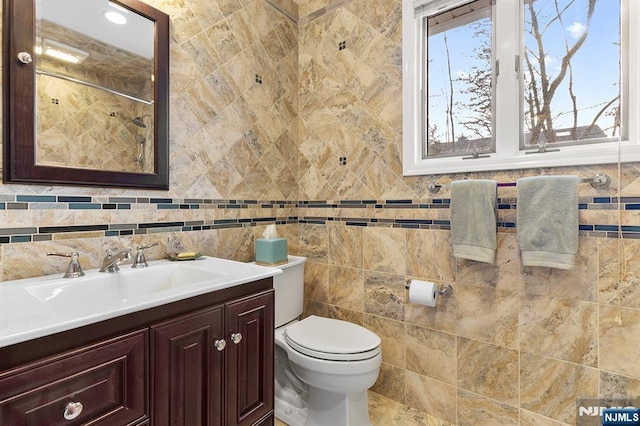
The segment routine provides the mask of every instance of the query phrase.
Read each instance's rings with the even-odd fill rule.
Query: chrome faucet
[[[77,278],[85,275],[80,264],[79,259],[79,255],[77,252],[65,253],[60,253],[54,252],[56,253],[47,253],[48,256],[53,256],[70,257],[71,259],[68,265],[67,270],[63,277],[64,278]]]
[[[156,246],[160,243],[153,243],[153,244],[141,246],[137,246],[136,250],[136,254],[134,260],[132,264],[132,268],[143,268],[149,266],[147,262],[143,251]]]
[[[117,251],[115,252],[111,249],[107,249],[105,258],[103,259],[101,267],[99,272],[116,272],[120,270],[118,266],[124,259],[131,259],[132,255],[128,250],[123,252]]]

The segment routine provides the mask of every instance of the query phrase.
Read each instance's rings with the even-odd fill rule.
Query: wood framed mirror
[[[138,0],[4,0],[3,47],[3,183],[14,183],[169,189],[169,153],[169,16]]]

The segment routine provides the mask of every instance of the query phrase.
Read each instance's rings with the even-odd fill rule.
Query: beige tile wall
[[[108,197],[158,197],[175,199],[297,200],[297,152],[296,147],[297,121],[297,26],[265,0],[150,0],[146,2],[170,15],[170,189],[166,191],[0,184],[0,198],[14,194],[63,195],[91,195],[95,202],[108,202]],[[182,247],[214,255],[246,261],[253,260],[253,238],[262,234],[263,226],[196,232],[171,232],[116,238],[99,237],[100,233],[68,233],[54,235],[51,241],[1,245],[1,266],[3,280],[55,273],[65,266],[62,260],[45,256],[47,252],[79,250],[85,269],[95,268],[107,247],[131,247],[143,243],[159,242],[160,246],[149,251],[149,258],[155,259]],[[214,205],[195,210],[160,210],[151,204],[134,204],[131,210],[72,210],[54,204],[33,206],[26,210],[0,210],[0,228],[185,221],[202,221],[209,223],[216,219],[231,219],[265,217],[287,218],[296,214],[287,208],[220,209]],[[256,83],[256,74],[263,83]]]
[[[374,391],[405,405],[407,418],[430,414],[438,424],[483,425],[554,425],[575,423],[575,399],[584,396],[639,396],[640,388],[640,288],[638,283],[640,242],[631,239],[623,243],[593,235],[581,235],[578,265],[572,272],[521,267],[515,234],[501,231],[495,266],[452,259],[448,231],[345,226],[343,221],[320,225],[304,224],[283,226],[292,253],[306,255],[306,312],[350,320],[373,330],[383,338],[383,366]],[[0,185],[0,194],[34,194],[192,198],[313,200],[408,199],[429,202],[428,177],[401,177],[401,0],[277,1],[281,8],[302,22],[299,27],[265,0],[149,0],[150,4],[171,15],[171,190],[157,191],[11,185]],[[68,234],[47,242],[0,245],[0,269],[4,280],[61,271],[61,264],[43,253],[78,248],[91,269],[107,247],[159,241],[162,245],[150,253],[150,258],[161,258],[167,250],[183,247],[238,260],[253,260],[253,239],[263,231],[260,227],[193,232],[179,232],[117,238],[99,238],[91,234]],[[204,220],[224,218],[313,216],[389,219],[448,219],[447,209],[300,209],[213,209],[165,211],[142,206],[128,211],[0,210],[0,227]],[[616,166],[466,174],[468,178],[493,177],[504,183],[531,174],[574,173],[584,177],[603,170],[613,177],[613,189],[604,192],[581,186],[581,197],[613,196],[619,184],[624,196],[640,196],[639,165],[624,166],[618,178]],[[411,277],[452,284],[455,292],[432,309],[407,303],[405,281]],[[616,211],[580,210],[580,223],[617,224]],[[637,211],[621,214],[624,225],[640,225]],[[514,221],[514,210],[501,211],[499,220]],[[463,175],[437,177],[444,184]],[[501,189],[501,197],[515,197],[511,189]],[[262,76],[263,85],[255,83],[255,74]],[[346,166],[339,166],[339,157],[346,157]],[[449,197],[445,189],[436,198]]]
[[[601,271],[615,269],[620,265],[599,262],[599,255],[608,259],[614,257],[618,248],[607,238],[580,237],[579,263],[574,270],[564,271],[521,266],[515,234],[501,234],[499,252],[495,265],[486,266],[467,261],[457,261],[451,258],[447,231],[349,227],[341,224],[323,225],[299,225],[301,235],[314,235],[313,244],[299,246],[299,253],[309,257],[306,275],[306,313],[349,320],[365,326],[380,335],[383,341],[383,363],[380,377],[373,391],[455,424],[524,424],[533,414],[545,416],[539,422],[576,424],[576,399],[590,397],[637,396],[640,379],[639,337],[640,311],[636,308],[637,298],[621,299],[621,307],[598,288]],[[408,303],[405,282],[412,277],[453,284],[454,295],[439,298],[437,309]],[[333,247],[353,247],[356,254],[363,246],[361,257],[332,259]],[[639,284],[630,273],[620,282],[621,296],[633,291]],[[423,261],[439,264],[438,268],[426,268],[420,273],[409,272],[412,262],[421,263],[419,257],[428,252]],[[624,250],[637,264],[640,251],[636,240],[626,240]],[[436,252],[430,242],[412,243],[414,233],[432,236],[440,242]],[[511,283],[501,278],[512,277],[515,268],[521,279]],[[622,319],[621,325],[615,322],[619,311]],[[485,279],[489,273],[494,281]]]
[[[309,257],[306,273],[306,313],[346,319],[364,325],[379,334],[383,341],[383,362],[380,377],[373,389],[380,394],[449,423],[461,425],[555,425],[576,423],[576,400],[585,397],[640,396],[639,284],[636,270],[640,260],[639,240],[618,241],[601,235],[581,233],[577,266],[571,271],[521,266],[516,234],[502,228],[495,266],[453,259],[449,231],[347,226],[342,222],[329,222],[325,225],[301,224],[299,253]],[[425,188],[434,178],[445,184],[456,178],[493,178],[506,183],[522,176],[540,174],[576,174],[585,177],[603,170],[615,179],[611,190],[598,191],[586,185],[580,187],[580,197],[613,196],[619,183],[624,196],[639,196],[639,165],[624,165],[618,178],[616,165],[424,177],[401,177],[401,0],[353,0],[310,20],[299,27],[299,57],[300,74],[299,199],[362,200],[408,199],[428,203],[434,198],[447,198],[447,190],[433,196]],[[310,216],[449,220],[447,209],[370,209],[300,209],[299,217]],[[408,303],[405,281],[414,278],[452,284],[454,295],[440,299],[436,309]],[[580,223],[617,224],[616,210],[580,210]],[[623,225],[640,225],[637,213],[622,212]],[[515,210],[499,211],[499,220],[515,222]],[[515,198],[515,192],[510,188],[500,188],[500,197]],[[334,2],[325,1],[317,7],[329,10]],[[345,166],[338,165],[340,156],[348,158]],[[339,50],[340,42],[346,42],[346,49]],[[619,313],[623,322],[615,322]]]

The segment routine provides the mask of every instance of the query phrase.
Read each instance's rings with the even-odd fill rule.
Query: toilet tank
[[[273,277],[273,283],[275,291],[275,328],[279,327],[295,319],[301,315],[303,311],[304,293],[304,265],[306,257],[293,256],[288,255],[288,263],[275,267],[282,269],[283,273]]]

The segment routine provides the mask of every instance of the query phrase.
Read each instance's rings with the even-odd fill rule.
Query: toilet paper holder
[[[453,287],[449,284],[444,284],[446,285],[438,286],[438,295],[441,296],[447,296],[453,293]],[[411,285],[411,280],[407,280],[406,282],[405,289],[410,289]]]

